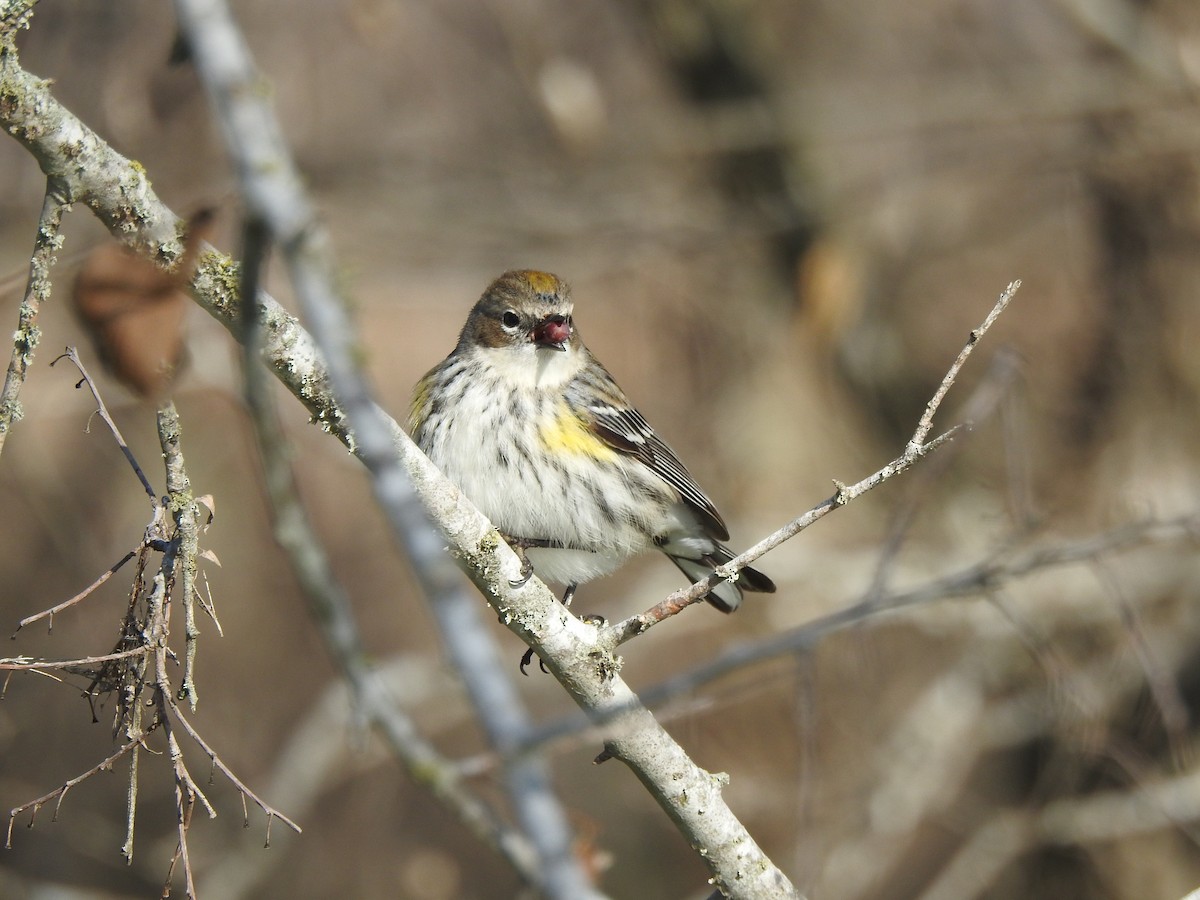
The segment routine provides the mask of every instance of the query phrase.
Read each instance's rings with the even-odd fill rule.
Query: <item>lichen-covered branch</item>
[[[0,390],[0,453],[13,426],[22,416],[19,394],[40,338],[40,331],[37,322],[42,303],[49,299],[51,291],[50,271],[55,261],[54,253],[63,245],[60,230],[62,218],[67,207],[58,178],[48,178],[26,289],[19,311],[17,327],[13,335],[13,348],[3,386]]]
[[[180,697],[186,699],[191,709],[195,710],[198,698],[195,682],[195,659],[199,630],[195,620],[196,579],[199,550],[199,508],[193,494],[181,448],[181,427],[179,415],[172,401],[168,401],[159,407],[157,416],[158,430],[165,464],[168,510],[174,521],[179,544],[179,554],[176,574],[177,596],[183,607],[185,619],[185,652]]]
[[[416,469],[427,486],[444,480],[375,404],[355,361],[356,336],[335,288],[328,241],[313,214],[264,93],[253,88],[261,81],[222,0],[177,0],[181,25],[235,161],[247,204],[279,245],[306,319],[310,322],[329,370],[329,385],[353,430],[352,446],[371,472],[377,499],[409,555],[488,735],[502,753],[528,731],[528,717],[507,679],[475,606],[463,593],[447,569],[409,481]],[[694,844],[701,847],[718,883],[742,896],[755,896],[761,873],[767,872],[773,897],[792,887],[763,854],[720,797],[718,784],[695,766],[643,708],[636,744],[614,745],[613,754],[627,760]],[[551,896],[576,898],[595,894],[570,848],[570,829],[540,761],[527,755],[506,764],[506,779],[517,816],[539,853],[546,874],[541,885]],[[478,538],[456,548],[476,558],[474,577],[494,606],[515,579],[515,572],[498,578],[494,565],[480,582],[478,567],[497,555],[514,557],[486,520],[463,499],[454,510],[480,532]],[[603,654],[598,663],[589,656],[591,634],[585,632],[562,649],[573,656],[577,682],[588,690],[575,696],[588,709],[598,709],[615,686],[618,664]],[[527,598],[508,596],[503,602],[520,612],[507,621],[516,622],[535,605],[557,617],[560,606],[539,584]],[[679,772],[687,773],[693,795],[702,795],[700,816],[680,814]],[[525,634],[527,642],[538,643],[538,629]]]
[[[353,609],[313,528],[301,502],[284,435],[258,355],[260,325],[254,315],[255,305],[249,304],[243,330],[245,397],[257,438],[275,539],[288,556],[299,585],[308,601],[311,616],[341,672],[359,713],[376,729],[414,780],[425,785],[483,844],[493,847],[532,886],[539,881],[538,859],[531,844],[470,789],[458,768],[421,735],[410,717],[383,684],[373,664],[368,660]],[[266,249],[266,230],[254,219],[244,227],[243,254],[243,295],[257,295],[260,269]]]
[[[616,722],[618,735],[605,744],[610,755],[625,761],[701,854],[718,887],[732,897],[773,898],[795,896],[794,888],[732,813],[720,794],[723,780],[698,767],[640,704],[618,675],[620,660],[596,648],[597,629],[574,618],[536,578],[518,588],[510,586],[520,575],[520,562],[488,521],[430,464],[392,419],[371,404],[386,432],[390,448],[466,570],[506,625],[533,647],[579,704],[601,716],[614,703],[624,709]],[[48,174],[63,175],[73,200],[87,204],[115,235],[156,262],[171,264],[182,254],[182,221],[156,198],[141,168],[122,158],[54,100],[46,84],[18,67],[11,29],[0,35],[0,123],[28,148]],[[357,450],[347,422],[332,393],[327,369],[309,333],[262,292],[255,299],[263,329],[263,357],[321,425]],[[191,286],[199,302],[235,335],[240,335],[239,269],[230,259],[210,250],[201,254]]]

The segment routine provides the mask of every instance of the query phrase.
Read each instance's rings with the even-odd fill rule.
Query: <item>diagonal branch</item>
[[[534,849],[522,834],[507,825],[483,800],[470,790],[461,773],[421,733],[386,687],[364,651],[360,629],[349,600],[333,569],[301,502],[284,435],[257,352],[261,339],[255,304],[247,304],[243,333],[245,396],[258,442],[275,540],[288,556],[299,584],[309,602],[310,613],[343,677],[359,712],[377,730],[415,781],[422,783],[483,843],[494,848],[530,885],[539,882],[539,867]],[[266,236],[260,224],[250,220],[244,230],[243,295],[256,295]]]
[[[92,768],[65,782],[54,790],[34,800],[10,810],[10,819],[6,835],[5,849],[12,849],[12,833],[16,817],[28,810],[32,811],[28,827],[32,828],[37,815],[41,808],[51,801],[55,802],[54,817],[56,821],[58,811],[68,791],[73,787],[101,772],[110,770],[116,761],[142,744],[142,739],[136,739],[122,745],[115,752]]]
[[[469,685],[480,719],[502,752],[517,741],[528,728],[516,694],[500,673],[485,673],[477,666],[482,654],[496,656],[477,612],[439,561],[435,539],[416,503],[407,472],[475,582],[508,625],[530,642],[581,705],[598,710],[616,694],[633,694],[617,679],[618,662],[592,648],[594,630],[568,615],[540,582],[515,589],[517,559],[486,520],[452,488],[373,401],[354,363],[354,338],[332,281],[328,242],[314,219],[269,107],[253,87],[259,80],[223,4],[217,0],[178,0],[181,22],[202,77],[212,95],[252,211],[268,225],[282,250],[298,295],[328,365],[328,381],[337,400],[326,407],[340,410],[354,430],[349,444],[372,473],[377,499],[411,557],[452,653]],[[645,709],[629,714],[637,719],[635,741],[624,737],[608,743],[608,753],[626,760],[702,853],[720,887],[746,897],[792,895],[795,890],[760,850],[720,797],[721,781],[698,769]],[[529,759],[509,767],[509,791],[525,829],[538,847],[547,870],[546,889],[556,896],[588,896],[594,891],[570,853],[567,822],[547,786],[546,773]],[[449,494],[453,505],[449,522],[437,508]],[[688,772],[682,793],[678,772]],[[557,628],[559,641],[544,642]]]
[[[647,611],[630,617],[608,628],[602,638],[602,645],[613,649],[702,599],[722,580],[734,580],[740,571],[766,553],[795,536],[834,510],[843,506],[895,476],[900,474],[953,438],[971,423],[955,426],[932,440],[926,441],[934,416],[972,351],[1012,300],[1021,284],[1017,279],[1006,287],[979,327],[975,328],[927,405],[914,433],[901,455],[876,472],[849,487],[837,481],[835,494],[715,570],[710,576],[686,588],[674,592]]]
[[[53,617],[64,610],[82,601],[102,585],[127,563],[137,555],[136,549],[128,552],[87,587],[72,597],[38,613],[25,617],[18,622],[17,630],[14,635],[28,625],[45,618],[49,618],[49,628],[53,628]]]
[[[907,590],[878,596],[868,595],[858,602],[811,621],[793,630],[754,644],[734,648],[691,670],[672,677],[645,692],[650,701],[687,692],[747,665],[807,650],[814,646],[826,635],[883,612],[894,611],[947,599],[975,597],[999,586],[1042,570],[1092,562],[1116,552],[1155,542],[1186,540],[1195,541],[1200,532],[1200,512],[1165,520],[1153,519],[1125,524],[1086,538],[1035,547],[1025,552],[997,555]]]
[[[1020,280],[1014,280],[1004,290],[982,323],[971,332],[966,343],[950,367],[928,404],[908,445],[910,451],[922,446],[932,426],[932,421],[941,404],[967,360],[979,342],[1007,307],[1021,286]]]
[[[596,646],[597,629],[571,616],[536,578],[516,589],[510,583],[520,577],[520,562],[488,521],[420,453],[396,423],[360,392],[348,391],[343,400],[366,413],[353,421],[360,428],[378,425],[386,441],[371,440],[368,453],[363,434],[352,434],[345,412],[334,399],[329,371],[309,334],[267,296],[254,297],[263,325],[263,354],[272,369],[311,411],[317,422],[351,446],[369,466],[385,472],[379,491],[404,493],[406,473],[456,556],[504,623],[537,651],[579,705],[602,718],[615,705],[620,708],[616,732],[606,743],[606,752],[624,761],[700,853],[719,889],[739,897],[794,897],[795,888],[763,852],[720,795],[725,780],[700,769],[640,703],[618,674],[620,662]],[[170,265],[182,252],[180,219],[158,201],[140,169],[122,158],[56,102],[46,84],[20,69],[10,30],[0,34],[0,92],[12,100],[0,105],[0,123],[30,150],[45,170],[63,177],[74,199],[86,203],[117,236],[156,261]],[[236,336],[242,323],[238,268],[227,258],[212,252],[202,254],[191,286],[200,303]],[[324,332],[328,316],[341,313],[336,304],[315,307],[314,328]],[[436,553],[439,541],[430,532],[420,539],[424,553]],[[324,248],[319,246],[304,258],[311,265]],[[304,235],[288,231],[289,242]]]
[[[376,497],[401,545],[406,549],[481,720],[493,743],[504,749],[528,729],[529,715],[499,664],[500,655],[475,602],[465,591],[452,563],[447,559],[408,478],[397,463],[387,418],[375,404],[355,361],[357,339],[335,285],[333,260],[328,237],[314,214],[269,102],[242,38],[223,0],[176,0],[181,27],[202,80],[209,93],[239,175],[251,220],[248,235],[263,229],[280,248],[301,305],[328,364],[330,386],[353,429],[353,447],[371,473]],[[593,895],[588,876],[573,853],[570,824],[553,790],[544,761],[525,757],[506,770],[509,794],[522,826],[540,855],[537,882],[553,897],[583,897]],[[251,259],[246,272],[256,277],[258,259]],[[257,319],[252,309],[246,321]]]
[[[3,386],[0,390],[0,453],[12,427],[22,416],[19,394],[40,338],[40,331],[37,322],[42,303],[49,299],[51,291],[50,271],[56,260],[55,252],[61,248],[63,240],[60,230],[63,215],[69,205],[60,180],[51,176],[47,182],[25,294],[19,309],[17,328],[13,335],[13,348]]]
[[[51,362],[51,366],[65,358],[75,365],[82,377],[80,384],[86,383],[97,405],[97,413],[108,427],[122,452],[133,469],[153,505],[158,506],[158,499],[156,494],[108,410],[95,384],[83,363],[75,347],[69,347]]]
[[[828,514],[910,468],[921,459],[955,437],[966,426],[957,426],[917,448],[908,447],[902,455],[871,475],[850,486],[837,483],[837,490],[834,495],[785,525],[728,562],[716,568],[710,576],[688,587],[674,592],[647,611],[632,616],[607,628],[600,640],[601,645],[613,648],[645,632],[650,628],[703,599],[718,582],[735,578],[737,573],[766,553],[792,538]]]

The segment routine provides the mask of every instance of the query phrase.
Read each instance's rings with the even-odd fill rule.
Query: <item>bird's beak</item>
[[[536,344],[560,351],[566,351],[566,344],[571,338],[571,323],[569,318],[561,315],[553,315],[548,317],[536,326],[530,334],[530,340]]]

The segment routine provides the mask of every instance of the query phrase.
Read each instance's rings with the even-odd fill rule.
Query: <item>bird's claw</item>
[[[522,549],[517,551],[521,564],[520,577],[517,579],[509,579],[510,587],[517,588],[523,587],[533,577],[534,571],[533,567]]]
[[[519,667],[521,674],[528,677],[528,673],[525,668],[531,663],[534,656],[534,650],[530,647],[523,655]],[[543,673],[550,673],[546,667],[544,662],[539,656],[538,660],[539,666]]]
[[[503,533],[502,536],[512,549],[519,559],[521,566],[519,579],[509,579],[510,587],[517,588],[524,586],[532,577],[534,573],[533,565],[528,558],[526,551],[531,542],[527,540],[511,536]]]

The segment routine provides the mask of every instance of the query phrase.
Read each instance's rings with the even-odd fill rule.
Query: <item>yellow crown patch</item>
[[[560,289],[561,283],[559,279],[552,274],[535,270],[527,270],[521,273],[532,289],[537,293],[546,294],[557,293]]]

